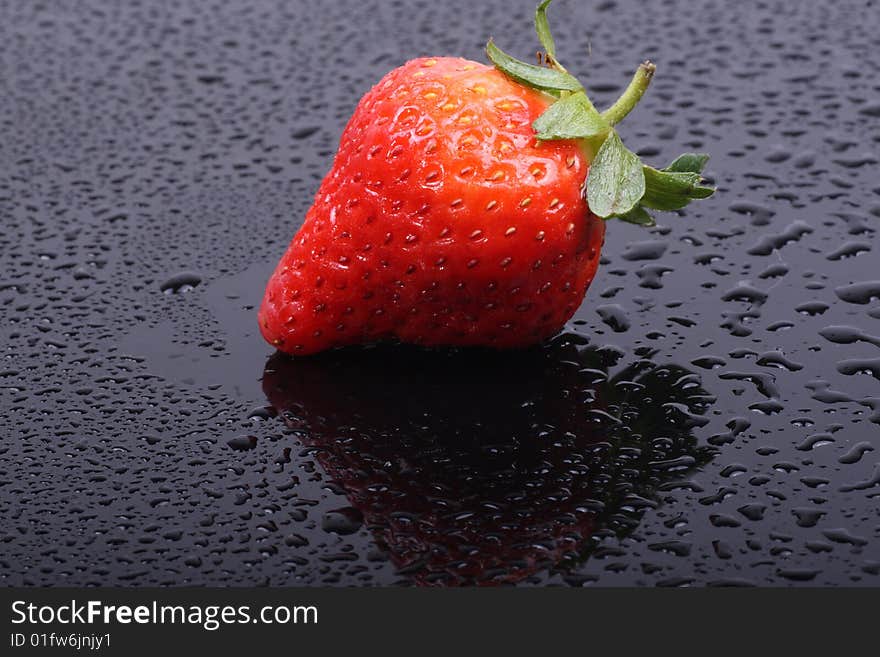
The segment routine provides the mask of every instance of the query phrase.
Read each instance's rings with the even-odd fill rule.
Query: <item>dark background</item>
[[[451,54],[478,59],[488,35],[524,58],[538,47],[530,25],[535,2],[185,2],[8,2],[0,2],[0,574],[4,585],[208,585],[385,584],[424,581],[425,562],[401,570],[378,537],[400,517],[358,507],[350,482],[333,481],[316,453],[332,451],[335,432],[386,446],[413,430],[409,415],[398,433],[373,418],[353,427],[351,404],[334,407],[332,385],[317,405],[305,394],[293,430],[273,416],[260,381],[271,351],[257,335],[254,316],[266,278],[300,223],[358,98],[388,70],[415,56]],[[650,56],[659,66],[652,88],[622,129],[624,140],[659,165],[686,149],[712,153],[708,171],[720,193],[649,230],[611,224],[600,272],[564,339],[540,352],[538,370],[573,391],[562,410],[544,402],[514,439],[498,435],[505,391],[494,389],[486,439],[516,451],[512,468],[547,481],[569,477],[553,499],[573,506],[557,518],[574,542],[563,559],[551,549],[511,553],[499,546],[492,563],[526,584],[877,584],[880,570],[879,357],[880,284],[844,287],[877,280],[875,231],[880,213],[880,85],[877,35],[880,13],[875,2],[558,2],[550,10],[561,60],[585,82],[600,108],[615,98],[640,60]],[[558,429],[556,420],[590,414],[594,389],[617,402],[607,385],[557,372],[593,370],[581,361],[597,355],[616,372],[643,360],[696,373],[710,402],[695,409],[651,383],[668,413],[641,427],[645,444],[688,443],[680,461],[612,462],[613,480],[638,483],[596,505],[594,473],[568,468],[588,430],[575,428],[559,464],[521,450]],[[430,369],[401,391],[401,405],[426,412],[431,450],[479,423],[468,410],[461,425],[431,422],[442,415],[460,417],[431,383]],[[435,547],[467,518],[411,515],[417,551]],[[407,366],[392,356],[390,366],[357,373],[364,390],[392,390]],[[443,364],[447,389],[474,377],[465,363]],[[478,467],[466,490],[475,496],[496,478]],[[598,429],[597,441],[616,447],[626,431]],[[403,441],[401,459],[419,461],[420,446]],[[594,527],[570,520],[598,513]],[[444,453],[456,471],[457,446]]]

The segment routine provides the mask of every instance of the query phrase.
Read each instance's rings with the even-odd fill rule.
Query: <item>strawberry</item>
[[[613,127],[636,104],[653,74],[653,64],[643,64],[621,99],[601,115],[594,109],[580,83],[558,64],[546,20],[547,0],[538,7],[536,23],[548,66],[532,66],[509,57],[490,41],[487,50],[494,67],[458,58],[443,57],[417,58],[390,72],[361,99],[342,136],[332,168],[322,182],[314,202],[269,281],[259,313],[259,324],[264,337],[281,351],[301,356],[337,346],[390,339],[425,345],[483,345],[502,348],[527,346],[554,335],[575,312],[596,272],[607,219],[616,216],[637,223],[651,223],[645,208],[674,209],[714,191],[698,185],[705,156],[687,154],[663,171],[646,167],[622,144]]]

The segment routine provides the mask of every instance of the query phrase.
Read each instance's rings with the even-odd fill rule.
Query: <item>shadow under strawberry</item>
[[[590,347],[581,336],[566,334],[541,347],[514,353],[473,350],[432,350],[401,346],[356,347],[293,360],[279,352],[268,360],[263,377],[263,390],[289,427],[296,429],[329,477],[341,487],[374,536],[404,576],[419,585],[476,585],[514,583],[544,569],[565,573],[588,556],[599,538],[611,532],[623,537],[637,525],[646,507],[654,506],[657,487],[709,461],[712,451],[698,445],[692,429],[708,422],[702,415],[712,401],[695,374],[675,365],[658,365],[646,355],[620,367],[623,354],[615,349]]]

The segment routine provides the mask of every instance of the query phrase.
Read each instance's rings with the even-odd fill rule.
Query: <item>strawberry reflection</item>
[[[433,351],[397,346],[354,348],[296,360],[277,353],[266,363],[263,390],[289,426],[297,430],[329,477],[337,483],[363,517],[377,542],[405,576],[421,586],[515,583],[541,570],[566,572],[588,556],[599,535],[628,534],[655,500],[658,487],[707,462],[711,453],[698,445],[692,433],[711,401],[695,374],[675,365],[658,365],[645,355],[621,366],[623,353],[586,346],[583,339],[569,333],[541,348],[514,353],[472,351]]]

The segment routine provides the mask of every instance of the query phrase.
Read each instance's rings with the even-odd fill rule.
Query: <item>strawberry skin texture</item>
[[[281,351],[300,356],[339,346],[396,338],[403,342],[427,345],[479,345],[500,348],[526,347],[554,335],[575,312],[595,274],[604,237],[604,221],[591,214],[581,192],[588,170],[587,160],[575,141],[537,141],[531,123],[549,106],[550,98],[516,83],[493,68],[460,58],[421,58],[392,71],[361,99],[343,134],[333,167],[323,180],[313,204],[268,283],[258,317],[262,336]]]

